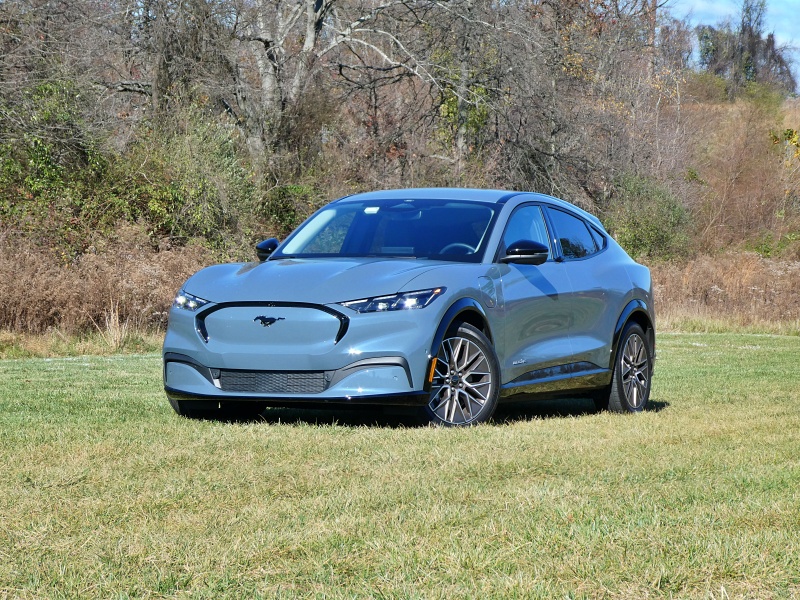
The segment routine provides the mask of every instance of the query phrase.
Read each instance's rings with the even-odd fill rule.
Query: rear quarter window
[[[594,237],[586,223],[581,219],[560,209],[550,208],[549,213],[555,229],[556,236],[560,243],[562,252],[565,259],[579,259],[588,257],[596,253],[599,249]]]
[[[607,244],[607,240],[605,236],[599,230],[592,226],[590,226],[589,229],[593,237],[598,250],[603,250]]]

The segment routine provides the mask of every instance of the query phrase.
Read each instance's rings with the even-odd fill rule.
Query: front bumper
[[[356,361],[340,369],[328,371],[253,371],[210,368],[185,355],[174,353],[164,353],[164,388],[168,397],[174,400],[228,401],[232,400],[265,402],[276,405],[341,403],[352,404],[425,405],[429,397],[426,391],[415,391],[408,362],[403,357],[369,358]]]
[[[164,344],[164,388],[169,397],[176,400],[221,401],[253,400],[277,405],[327,403],[406,405],[425,405],[429,398],[429,386],[426,381],[432,354],[431,347],[444,304],[419,310],[361,314],[343,307],[304,304],[244,302],[210,305],[193,312],[173,308]]]
[[[421,407],[426,405],[430,399],[429,394],[422,392],[416,393],[370,396],[342,397],[334,397],[324,398],[295,396],[291,397],[282,397],[244,396],[228,397],[206,396],[191,394],[165,387],[165,391],[168,398],[175,401],[195,403],[194,408],[201,409],[206,407],[210,403],[235,401],[252,402],[257,402],[276,407],[301,406],[305,408],[312,408],[337,405],[370,406],[388,406]]]

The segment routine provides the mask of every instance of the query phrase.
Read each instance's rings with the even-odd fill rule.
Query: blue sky
[[[800,70],[800,0],[767,0],[766,6],[765,25],[765,34],[773,32],[779,45],[788,44],[793,45],[794,69],[796,75]],[[683,18],[688,16],[691,23],[695,25],[700,23],[714,25],[729,17],[735,27],[742,3],[741,0],[669,0],[666,7],[674,17]]]

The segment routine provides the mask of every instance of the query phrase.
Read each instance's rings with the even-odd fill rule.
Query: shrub
[[[794,232],[790,232],[784,235],[776,236],[770,232],[766,232],[753,243],[748,245],[747,249],[755,252],[765,258],[791,257],[796,254],[798,241],[800,243],[800,233]]]
[[[678,200],[662,185],[654,180],[635,175],[625,175],[616,182],[614,195],[606,209],[605,220],[610,232],[632,257],[667,260],[688,255],[689,227],[689,213]]]
[[[119,223],[141,223],[153,241],[167,236],[180,244],[196,240],[224,254],[238,233],[248,237],[256,219],[256,189],[250,167],[238,149],[235,131],[199,106],[189,106],[156,127],[146,121],[138,125],[133,143],[120,152],[99,150],[102,146],[81,119],[77,105],[81,96],[67,83],[42,83],[22,95],[29,102],[14,135],[4,136],[10,141],[0,146],[0,225],[2,230],[22,232],[31,241],[67,262],[81,255],[95,240],[111,236]]]
[[[41,247],[49,247],[71,256],[84,249],[85,241],[93,231],[105,230],[124,215],[125,207],[111,202],[95,191],[107,172],[107,161],[99,149],[99,144],[81,114],[81,106],[87,102],[84,92],[68,81],[43,81],[21,91],[14,106],[4,106],[15,118],[4,119],[0,126],[5,142],[0,148],[0,221],[4,228],[24,232]]]
[[[687,87],[687,95],[701,102],[716,103],[729,102],[728,86],[728,82],[723,78],[714,74],[705,72],[688,72],[686,81]]]
[[[280,237],[285,237],[316,209],[318,203],[316,194],[312,186],[300,185],[285,185],[275,187],[267,193],[264,205],[264,211],[276,233]]]
[[[0,322],[5,331],[37,333],[54,330],[72,334],[102,330],[108,332],[115,326],[120,333],[130,327],[144,329],[164,326],[171,301],[178,288],[191,273],[212,262],[212,258],[205,248],[189,246],[162,251],[155,250],[146,231],[141,226],[121,225],[108,239],[101,241],[89,251],[67,263],[53,261],[47,254],[23,238],[10,236],[0,241]]]

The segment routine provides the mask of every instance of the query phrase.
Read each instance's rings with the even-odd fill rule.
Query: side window
[[[506,248],[513,243],[522,240],[526,240],[539,242],[550,248],[549,238],[541,207],[537,205],[527,205],[519,208],[513,213],[508,222],[503,238],[503,243],[501,252],[505,253]]]
[[[599,251],[606,247],[607,241],[605,237],[599,230],[592,226],[590,226],[590,232],[592,235]]]
[[[586,224],[583,220],[563,211],[556,209],[550,209],[549,213],[561,245],[563,255],[567,259],[578,259],[586,257],[598,251],[595,241]]]

